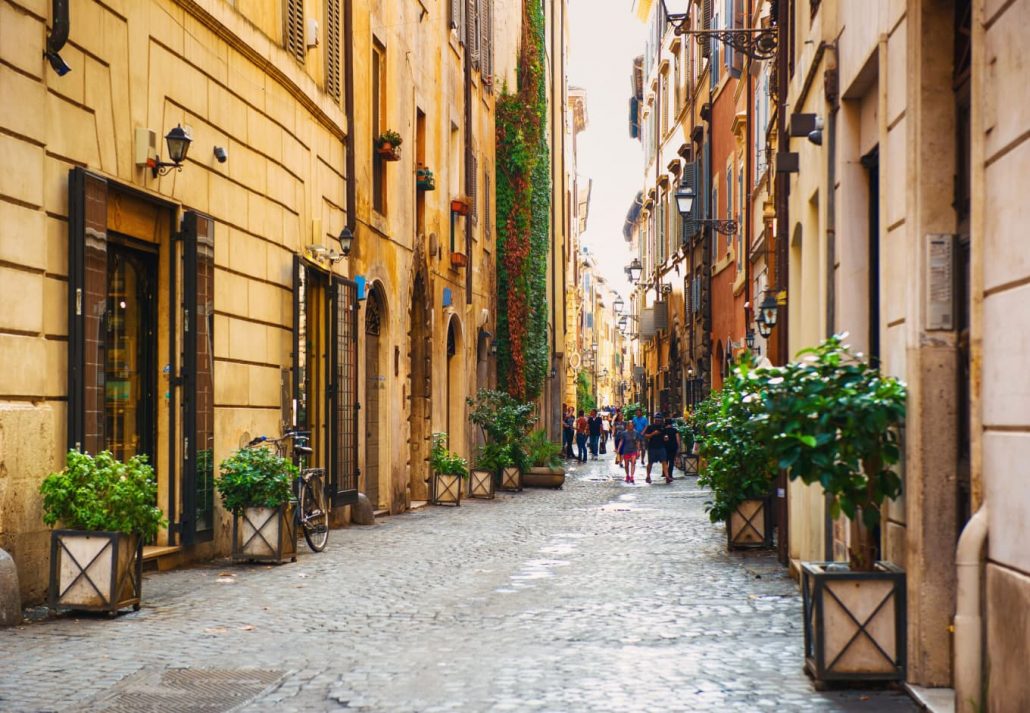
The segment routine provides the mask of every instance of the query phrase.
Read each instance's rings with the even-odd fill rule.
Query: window
[[[711,206],[712,214],[717,217],[719,214],[718,190],[717,185],[717,178],[713,178],[713,187],[711,193]],[[712,258],[713,264],[718,259],[719,239],[719,234],[716,230],[711,230],[712,240]]]
[[[726,211],[725,218],[728,220],[733,218],[734,188],[734,168],[732,158],[727,166],[726,185]],[[733,245],[732,238],[727,238],[727,254],[731,251]]]
[[[299,62],[304,63],[306,53],[304,25],[303,0],[285,0],[284,15],[284,45],[288,52]]]
[[[325,91],[339,103],[341,97],[340,84],[340,47],[341,27],[340,0],[326,0],[325,9],[326,40]]]
[[[481,43],[480,57],[482,77],[489,80],[483,83],[487,92],[492,92],[494,67],[493,48],[493,0],[480,0],[481,4],[480,13]]]
[[[377,41],[373,41],[372,54],[372,122],[373,152],[372,156],[373,170],[373,208],[380,214],[386,214],[386,199],[385,160],[375,152],[374,139],[382,134],[385,129],[385,94],[381,89],[385,84],[385,47]]]
[[[666,210],[664,193],[660,193],[656,200],[656,210],[657,234],[656,238],[657,248],[657,264],[663,263],[665,259],[666,237],[666,231],[665,216]]]
[[[744,205],[745,201],[744,190],[744,172],[742,170],[738,172],[738,184],[737,188],[738,192],[738,206],[737,215],[738,231],[736,236],[737,244],[737,268],[738,272],[743,271],[744,248],[743,244],[744,234],[744,227],[745,209],[748,207]]]

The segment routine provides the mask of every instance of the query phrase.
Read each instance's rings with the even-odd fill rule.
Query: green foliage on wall
[[[596,408],[596,401],[594,397],[591,381],[586,371],[577,371],[576,382],[577,411],[581,410],[586,412]]]
[[[547,98],[545,81],[544,18],[540,3],[524,0],[522,11],[523,32],[518,65],[518,88],[515,94],[504,87],[496,107],[496,192],[498,233],[498,376],[501,386],[515,398],[525,401],[535,400],[540,394],[549,371],[547,279],[551,201],[550,166],[546,132]]]

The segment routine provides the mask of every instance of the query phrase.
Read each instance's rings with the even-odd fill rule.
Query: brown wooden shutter
[[[288,52],[299,62],[304,62],[306,53],[304,23],[303,0],[285,0],[284,15],[284,45]]]
[[[477,70],[480,66],[480,51],[481,35],[479,11],[481,0],[467,0],[467,32],[466,45],[469,55],[469,59],[472,63],[472,67]]]
[[[341,95],[341,48],[340,44],[341,34],[341,21],[340,0],[326,0],[326,68],[325,91],[339,102]]]
[[[107,307],[107,204],[108,188],[106,180],[81,168],[75,168],[69,172],[69,263],[68,326],[69,334],[68,357],[68,418],[67,439],[69,448],[95,454],[105,448],[105,331]]]
[[[707,30],[711,29],[712,9],[712,0],[703,0],[702,7],[701,21],[702,29]],[[706,37],[700,45],[702,58],[711,58],[711,41]]]
[[[746,26],[747,20],[744,0],[732,0],[732,6],[733,14],[731,26],[733,29],[740,30]],[[742,74],[744,59],[744,53],[738,50],[733,50],[730,63],[730,72],[732,77],[739,78]]]
[[[480,21],[481,35],[481,75],[486,80],[484,84],[487,91],[492,93],[493,87],[494,61],[493,52],[493,0],[482,0]]]
[[[461,12],[462,0],[450,0],[449,15],[449,27],[460,31],[461,25]]]

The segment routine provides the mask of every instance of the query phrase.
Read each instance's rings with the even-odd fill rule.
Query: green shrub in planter
[[[712,522],[727,521],[744,501],[767,498],[772,486],[772,470],[769,464],[770,456],[767,445],[757,438],[758,424],[754,418],[761,403],[755,393],[757,384],[749,360],[745,359],[733,368],[726,379],[722,391],[712,392],[706,400],[697,405],[691,419],[692,429],[699,445],[699,454],[705,465],[699,470],[698,485],[712,490],[712,500],[705,504]]]
[[[545,431],[541,429],[533,432],[526,438],[525,445],[526,457],[530,466],[537,468],[554,468],[562,465],[561,452],[561,445],[550,440]]]
[[[478,447],[476,455],[476,464],[479,469],[490,471],[491,473],[498,474],[503,468],[515,465],[510,446],[501,444],[489,442]]]
[[[505,392],[485,389],[480,389],[475,398],[466,399],[471,409],[469,419],[473,424],[481,428],[488,444],[495,444],[508,447],[513,464],[523,470],[530,466],[526,452],[526,436],[538,420],[533,403],[519,401]]]
[[[216,482],[224,507],[238,516],[245,508],[276,508],[289,501],[292,495],[291,484],[299,473],[298,468],[290,461],[265,448],[243,448],[221,462],[220,467],[221,476]]]
[[[901,495],[901,479],[892,467],[900,458],[899,428],[905,417],[906,389],[904,382],[886,376],[843,343],[846,334],[831,337],[817,347],[799,353],[799,359],[784,366],[757,370],[754,376],[761,403],[756,412],[756,439],[767,445],[778,468],[789,469],[789,477],[810,484],[819,483],[831,497],[831,515],[836,518],[843,512],[852,522],[852,544],[849,553],[851,570],[873,572],[878,554],[871,531],[880,521],[883,502]]]
[[[104,451],[94,456],[74,450],[68,450],[65,468],[46,477],[39,488],[43,498],[44,522],[50,526],[60,524],[70,530],[119,532],[138,535],[151,540],[166,522],[160,509],[156,507],[157,487],[155,475],[145,456],[134,456],[125,463],[118,461],[110,451]]]
[[[434,473],[445,475],[452,475],[464,478],[468,477],[467,461],[459,455],[447,449],[448,437],[447,433],[434,433],[432,437],[433,442],[429,462]]]

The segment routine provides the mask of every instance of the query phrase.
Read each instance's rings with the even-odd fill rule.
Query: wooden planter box
[[[462,487],[462,477],[457,475],[434,473],[432,477],[431,490],[431,503],[438,505],[451,505],[460,506],[461,493]]]
[[[451,208],[451,212],[457,215],[466,216],[470,213],[470,204],[460,199],[453,199],[450,204]]]
[[[482,469],[474,469],[470,471],[469,486],[469,497],[483,499],[493,499],[495,496],[495,490],[494,473],[488,470]]]
[[[805,671],[817,681],[892,681],[905,679],[906,657],[906,583],[904,571],[892,563],[879,562],[875,572],[851,572],[845,563],[803,563],[801,569],[804,621]]]
[[[727,521],[728,548],[733,549],[739,549],[771,547],[773,543],[770,503],[769,498],[746,500],[736,508]]]
[[[468,262],[468,257],[464,253],[458,252],[452,252],[450,255],[450,262],[452,267],[457,268],[463,268],[467,266]]]
[[[565,474],[564,469],[557,467],[553,468],[543,467],[535,467],[527,470],[522,476],[522,483],[523,487],[539,488],[553,488],[558,489],[562,488],[565,481]]]
[[[518,467],[506,467],[502,469],[501,476],[500,489],[506,491],[522,491],[522,474]]]
[[[117,532],[101,531],[56,530],[52,532],[51,541],[49,606],[54,609],[69,609],[108,612],[112,613],[131,605],[135,611],[140,608],[142,577],[142,537]]]
[[[251,561],[281,563],[288,561],[296,561],[296,551],[297,529],[294,513],[296,504],[292,501],[277,508],[246,508],[242,514],[234,516],[232,540],[232,560],[237,561]]]

